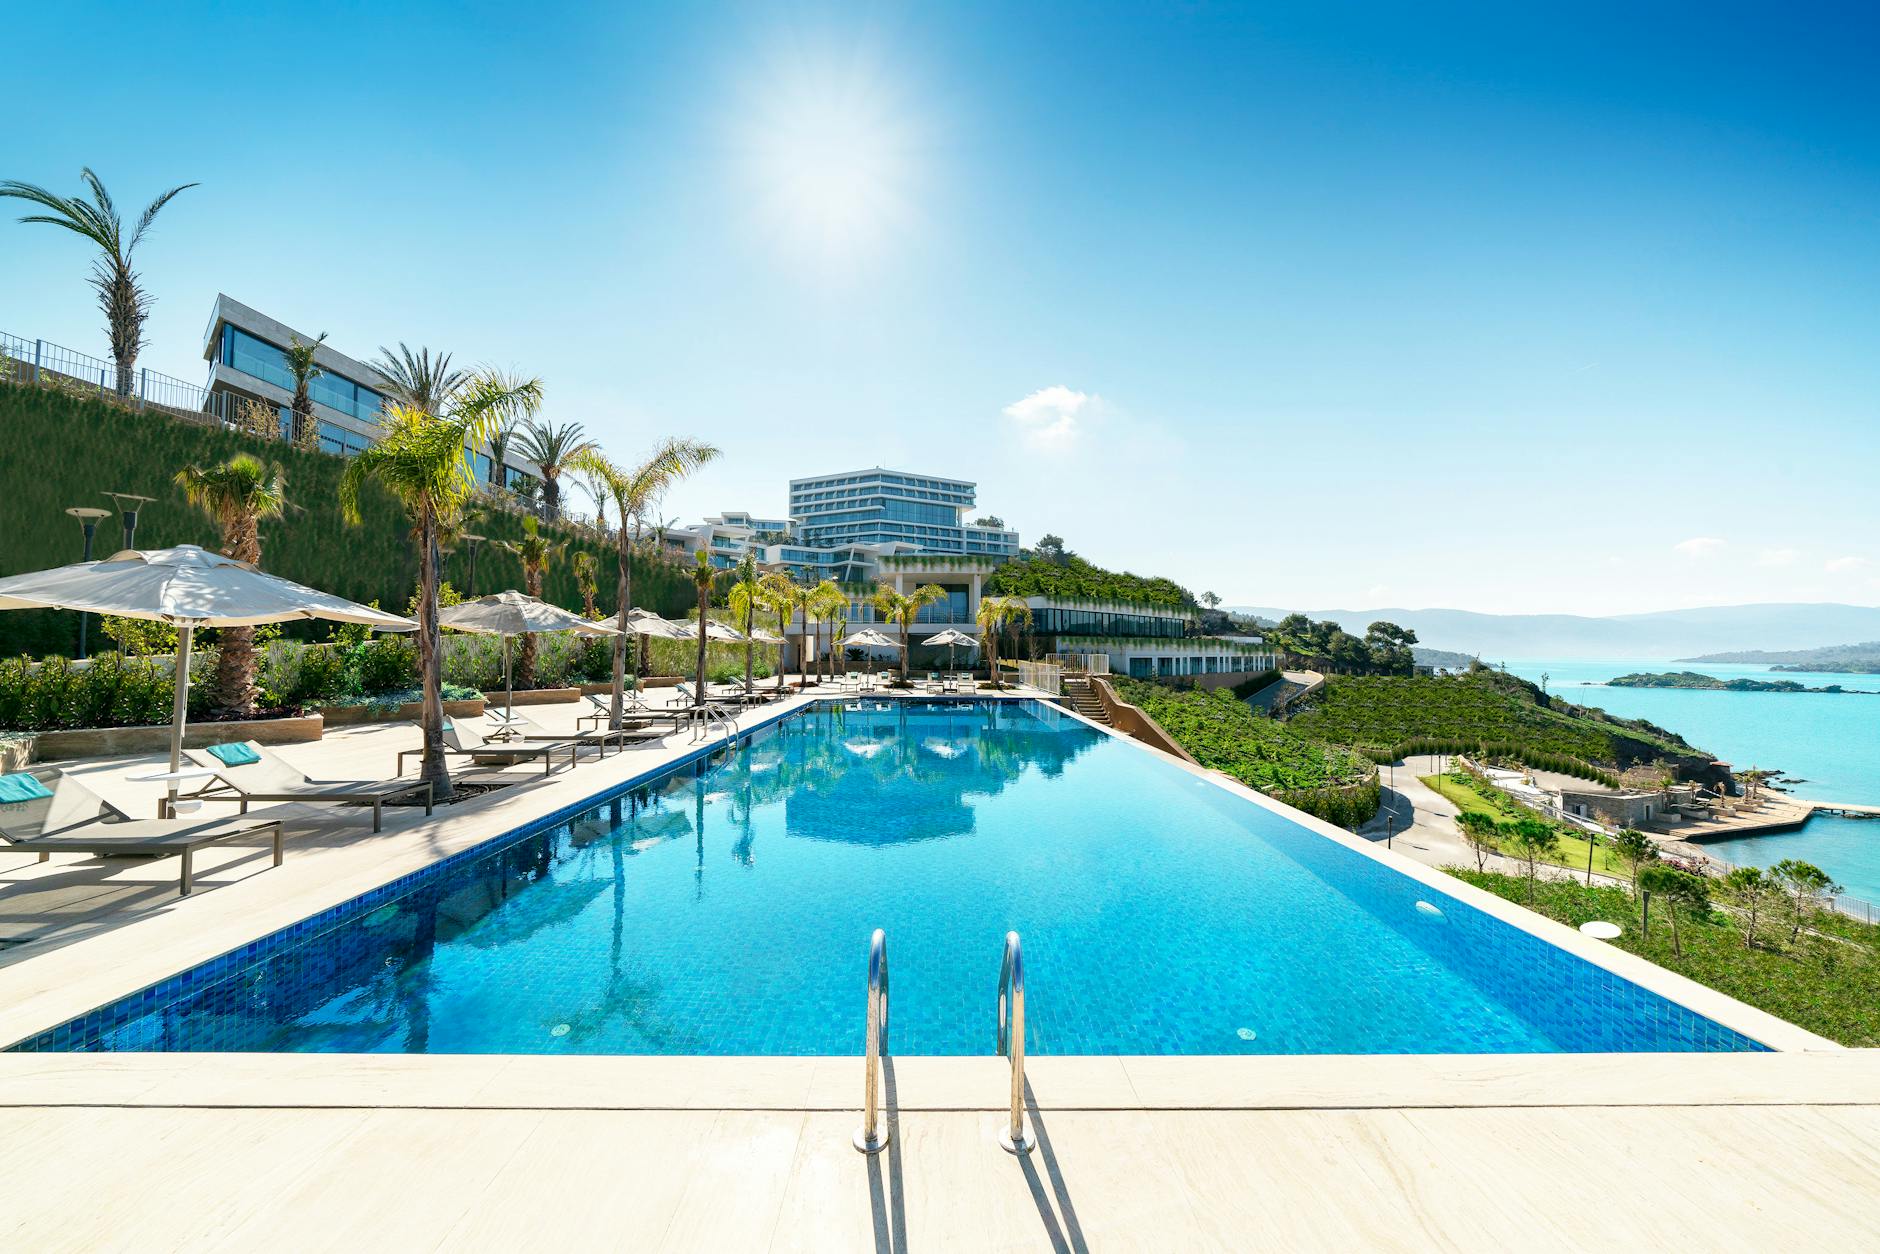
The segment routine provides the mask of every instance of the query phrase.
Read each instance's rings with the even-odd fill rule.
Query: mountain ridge
[[[1235,606],[1232,610],[1274,620],[1297,611],[1315,620],[1330,620],[1359,635],[1371,621],[1387,620],[1416,631],[1421,645],[1480,655],[1486,660],[1522,658],[1678,660],[1704,653],[1753,650],[1796,651],[1835,647],[1842,640],[1880,639],[1880,608],[1836,603],[1771,602],[1602,616],[1559,614],[1500,615],[1447,608],[1307,609],[1296,611],[1276,607]]]

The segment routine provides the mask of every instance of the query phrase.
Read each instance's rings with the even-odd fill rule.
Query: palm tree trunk
[[[136,288],[127,266],[120,263],[107,279],[101,275],[94,280],[110,333],[112,355],[116,369],[116,394],[122,399],[131,395],[136,359],[139,351],[144,314],[139,306]]]
[[[743,630],[745,637],[745,669],[744,686],[746,693],[753,689],[753,654],[754,644],[751,639],[752,623],[752,607],[747,597],[750,590],[747,586],[745,592],[747,596],[743,620]]]
[[[449,800],[453,794],[450,776],[444,753],[443,732],[444,717],[441,693],[441,648],[438,607],[440,557],[437,518],[428,503],[423,509],[419,527],[421,592],[418,608],[420,661],[423,693],[422,720],[423,753],[419,777],[431,783],[434,800]]]
[[[257,668],[253,627],[228,627],[220,630],[215,687],[217,709],[238,717],[253,715],[257,692],[254,680]],[[225,516],[224,553],[232,558],[258,565],[260,556],[257,520],[250,511],[238,510]]]
[[[911,625],[913,614],[902,615],[900,624],[903,637],[901,659],[901,678],[903,687],[910,685],[910,645]]]
[[[621,633],[614,638],[612,665],[612,693],[609,725],[616,729],[622,726],[624,719],[624,688],[626,655],[630,640],[628,616],[631,608],[631,564],[629,532],[623,523],[620,534],[617,555],[618,568],[617,589],[618,593],[617,626]]]
[[[700,587],[698,594],[699,621],[695,677],[695,706],[702,707],[705,703],[705,672],[707,656],[707,632],[709,597],[709,585]]]
[[[539,642],[536,633],[524,633],[516,667],[517,686],[531,690],[535,685],[535,671],[538,658]],[[533,571],[525,570],[525,591],[528,595],[540,598],[542,585],[542,572],[537,569]]]
[[[558,520],[560,511],[560,489],[558,475],[549,473],[545,466],[542,481],[542,498],[544,512],[548,521],[553,522]]]

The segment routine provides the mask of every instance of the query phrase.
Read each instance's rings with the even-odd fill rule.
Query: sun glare
[[[737,132],[741,174],[751,200],[750,211],[760,230],[792,258],[824,267],[843,267],[865,262],[911,225],[920,129],[881,59],[858,49],[839,55],[796,47],[769,62],[744,92]]]

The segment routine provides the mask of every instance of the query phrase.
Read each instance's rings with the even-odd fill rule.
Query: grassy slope
[[[1281,792],[1358,783],[1371,777],[1371,764],[1360,756],[1295,735],[1283,724],[1256,715],[1230,692],[1179,689],[1121,677],[1113,681],[1120,697],[1142,708],[1205,767],[1220,770],[1259,790]]]
[[[114,489],[157,498],[143,510],[136,538],[140,547],[219,543],[219,532],[207,516],[185,504],[172,476],[186,464],[208,465],[244,450],[284,464],[290,508],[285,518],[262,522],[263,565],[270,571],[339,595],[402,610],[414,588],[416,567],[404,518],[389,496],[372,486],[362,496],[362,525],[346,525],[337,508],[337,485],[345,461],[172,419],[158,412],[134,413],[100,401],[67,397],[28,386],[0,384],[0,429],[7,437],[5,526],[0,527],[0,576],[75,562],[82,555],[79,528],[62,510],[75,505],[110,507],[101,490]],[[48,611],[17,611],[0,614],[0,656],[70,651],[76,642],[76,615]],[[634,601],[661,613],[682,612],[696,601],[688,577],[665,564],[638,564]],[[567,534],[571,546],[549,567],[545,598],[577,610],[581,604],[568,559],[574,547],[588,547],[601,558],[601,604],[612,608],[615,560],[612,549]],[[521,585],[520,562],[496,543],[484,543],[478,555],[477,584],[485,592]],[[495,542],[520,535],[519,517],[494,511],[475,528]],[[95,556],[109,555],[122,539],[113,519],[100,526]],[[445,557],[445,576],[461,587],[467,578],[467,557],[461,553]]]
[[[1778,918],[1773,926],[1758,922],[1756,948],[1744,947],[1739,923],[1724,911],[1713,911],[1705,921],[1684,917],[1679,923],[1684,955],[1674,955],[1670,929],[1661,904],[1654,901],[1650,938],[1640,935],[1638,909],[1626,890],[1559,882],[1541,882],[1532,909],[1571,926],[1601,918],[1626,929],[1615,945],[1846,1046],[1880,1047],[1880,928],[1834,915],[1820,915],[1814,925],[1823,935],[1806,932],[1791,946],[1786,923]],[[1523,878],[1450,869],[1459,878],[1525,906],[1526,884]]]
[[[1315,703],[1288,723],[1298,733],[1335,744],[1383,750],[1420,737],[1489,744],[1518,745],[1532,752],[1565,755],[1592,763],[1627,763],[1656,756],[1693,756],[1693,748],[1648,725],[1600,718],[1571,706],[1540,704],[1537,690],[1508,676],[1490,675],[1463,677],[1332,677]]]
[[[1466,777],[1453,773],[1448,775],[1419,777],[1424,784],[1456,804],[1462,811],[1483,813],[1501,823],[1529,815],[1545,818],[1504,799],[1483,794]],[[1560,825],[1556,825],[1560,851],[1555,857],[1545,860],[1550,864],[1584,872],[1587,865],[1588,843],[1584,836],[1572,833]],[[1592,869],[1595,873],[1623,877],[1627,874],[1625,866],[1612,856],[1602,841],[1596,844]]]

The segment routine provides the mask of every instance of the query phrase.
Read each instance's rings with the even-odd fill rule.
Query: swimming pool
[[[1040,702],[818,703],[758,730],[737,753],[717,753],[460,855],[14,1046],[26,1050],[95,1050],[828,1055],[860,1052],[868,935],[887,929],[893,982],[892,1049],[901,1055],[992,1053],[994,992],[1004,932],[1023,933],[1028,981],[1027,1050],[1042,1054],[1396,1053],[1763,1049],[1763,1045]]]

